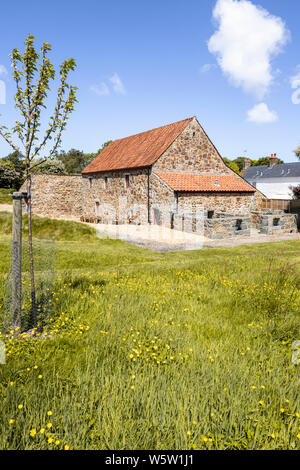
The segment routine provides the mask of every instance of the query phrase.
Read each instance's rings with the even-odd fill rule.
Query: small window
[[[242,221],[241,219],[237,219],[236,224],[236,231],[241,231],[242,229]]]
[[[108,189],[108,178],[106,175],[104,178],[104,189]]]
[[[130,175],[128,174],[127,173],[124,177],[124,186],[126,189],[130,188]]]
[[[89,178],[89,187],[92,188],[93,184],[93,179],[91,178]]]
[[[100,214],[100,205],[99,201],[96,201],[95,204],[95,212],[96,216],[99,216]]]
[[[278,218],[274,218],[273,221],[273,226],[275,227],[279,226],[280,219]]]
[[[209,210],[207,214],[207,218],[210,219],[212,219],[214,215],[214,211],[213,210]]]

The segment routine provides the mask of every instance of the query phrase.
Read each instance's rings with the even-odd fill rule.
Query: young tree
[[[300,160],[300,146],[298,146],[294,151],[294,152],[299,160]]]
[[[36,308],[33,250],[32,245],[32,215],[31,192],[31,173],[35,167],[47,160],[55,157],[61,144],[61,136],[76,101],[76,87],[69,85],[67,81],[69,72],[75,70],[76,64],[73,58],[64,61],[59,67],[60,85],[57,91],[57,99],[53,114],[51,115],[49,123],[41,140],[37,143],[41,125],[41,108],[47,108],[46,104],[47,94],[50,89],[50,81],[55,79],[55,70],[47,56],[52,47],[47,43],[43,43],[40,55],[34,47],[34,37],[30,33],[25,42],[25,49],[22,55],[17,48],[11,52],[11,61],[16,88],[15,101],[15,107],[20,113],[20,119],[16,121],[11,133],[6,126],[0,126],[0,134],[11,147],[20,155],[24,162],[27,185],[28,209],[28,237],[30,261],[31,293],[33,323],[36,327],[37,316]],[[40,155],[44,150],[46,144],[51,144],[51,139],[53,142],[47,154]],[[37,157],[42,159],[35,163]]]

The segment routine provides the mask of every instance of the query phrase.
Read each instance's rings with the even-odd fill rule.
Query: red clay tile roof
[[[81,173],[85,174],[115,170],[134,168],[139,168],[151,166],[171,144],[193,118],[189,118],[184,120],[151,130],[111,142]]]
[[[165,172],[161,172],[157,171],[156,174],[175,191],[184,192],[255,192],[255,189],[242,179],[232,175],[208,175],[187,173]]]

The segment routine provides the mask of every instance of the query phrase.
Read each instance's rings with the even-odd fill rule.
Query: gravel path
[[[102,224],[88,224],[94,227],[98,233],[99,238],[116,238],[133,244],[142,247],[161,252],[170,251],[190,250],[206,248],[231,247],[251,244],[273,242],[300,239],[300,233],[293,234],[271,235],[263,235],[253,230],[251,237],[236,237],[228,239],[218,240],[212,240],[202,236],[191,234],[169,229],[164,227],[152,225],[146,226],[124,225],[119,226]]]
[[[0,212],[12,212],[12,206],[13,208],[12,204],[0,204]]]
[[[300,233],[293,234],[273,235],[272,236],[260,234],[254,231],[250,237],[233,238],[220,240],[212,240],[198,235],[186,233],[159,226],[152,225],[146,226],[124,225],[86,224],[95,228],[99,238],[117,238],[141,247],[160,252],[190,250],[208,248],[231,247],[251,244],[277,242],[288,240],[300,239]],[[12,212],[12,205],[6,204],[0,204],[0,211]],[[71,217],[64,217],[58,220],[70,220],[79,222],[79,218]]]

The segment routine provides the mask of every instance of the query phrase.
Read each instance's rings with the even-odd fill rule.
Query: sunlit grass
[[[12,199],[11,192],[13,191],[12,189],[0,188],[0,204],[12,204]]]
[[[65,241],[57,241],[55,267],[57,274],[52,294],[52,320],[48,335],[13,338],[13,333],[4,339],[7,345],[7,364],[0,366],[0,449],[84,449],[300,449],[300,422],[299,369],[292,364],[291,342],[300,338],[299,325],[300,280],[298,266],[291,266],[299,256],[299,241],[180,253],[156,253],[113,240]],[[8,239],[3,237],[0,247],[1,294],[5,289],[4,279],[8,264]]]

